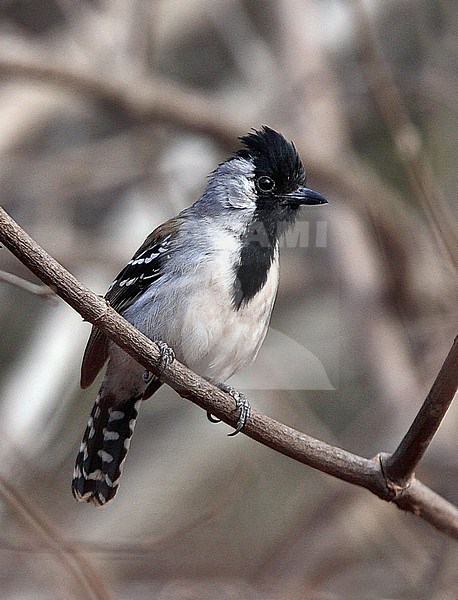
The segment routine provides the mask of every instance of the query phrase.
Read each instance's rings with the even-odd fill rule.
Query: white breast
[[[168,343],[174,350],[178,360],[202,376],[216,383],[221,383],[254,360],[265,337],[277,291],[279,276],[277,251],[272,262],[265,285],[249,302],[238,310],[234,309],[231,303],[235,275],[231,268],[240,252],[240,240],[232,234],[219,232],[212,240],[210,251],[200,255],[200,260],[188,265],[180,274],[171,278],[161,277],[125,314],[126,318],[152,339],[159,339]]]
[[[227,282],[216,274],[208,283],[205,289],[199,294],[194,295],[182,322],[180,346],[184,363],[203,376],[215,382],[223,382],[254,360],[265,337],[277,292],[279,275],[278,268],[278,260],[277,255],[270,268],[266,284],[249,302],[238,310],[234,309],[229,300],[232,296],[233,281]]]

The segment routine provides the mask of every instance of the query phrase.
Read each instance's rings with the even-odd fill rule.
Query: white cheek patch
[[[253,179],[242,178],[234,186],[234,188],[228,196],[227,201],[229,205],[235,208],[256,210],[256,193]]]
[[[222,164],[214,177],[219,176],[222,180],[226,180],[225,201],[234,208],[247,209],[255,210],[256,206],[256,191],[254,181],[254,170],[253,165],[250,161],[243,158],[237,158]]]
[[[250,205],[256,206],[256,202],[257,194],[254,179],[249,178],[251,179],[246,178],[248,179],[244,179],[244,192],[246,196],[250,201]]]

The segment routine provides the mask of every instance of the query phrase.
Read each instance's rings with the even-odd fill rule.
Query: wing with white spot
[[[164,262],[171,251],[171,243],[179,230],[180,218],[179,216],[163,224],[151,233],[126,266],[118,275],[106,293],[105,297],[116,311],[122,314],[149,286],[159,279],[163,271]],[[93,327],[84,355],[81,370],[81,384],[82,388],[89,387],[108,358],[108,339],[101,331]]]
[[[145,290],[149,286],[161,276],[163,263],[170,249],[170,243],[171,235],[167,235],[161,239],[157,239],[151,244],[144,244],[137,252],[112,283],[105,296],[113,308],[120,313],[127,309]]]

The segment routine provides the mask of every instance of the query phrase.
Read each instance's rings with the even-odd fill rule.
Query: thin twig
[[[164,369],[160,370],[160,353],[155,343],[139,332],[104,301],[76,279],[38,245],[4,210],[0,207],[0,241],[46,284],[54,286],[56,292],[85,319],[95,325],[143,366],[157,375],[181,395],[232,426],[236,423],[237,415],[233,413],[233,399],[177,361]],[[315,439],[257,412],[253,411],[243,432],[253,439],[291,458],[343,480],[368,489],[381,498],[393,502],[404,509],[419,515],[445,533],[458,539],[458,510],[414,478],[405,489],[393,490],[385,476],[380,455],[369,460]]]
[[[411,426],[396,450],[384,463],[384,469],[388,479],[398,486],[404,487],[413,474],[441,423],[458,389],[458,335],[451,349],[445,360],[435,381],[429,393]]]
[[[55,294],[51,288],[45,285],[38,285],[28,281],[18,276],[8,272],[0,270],[0,281],[2,281],[24,290],[28,292],[45,298],[51,300],[55,301],[56,299]]]

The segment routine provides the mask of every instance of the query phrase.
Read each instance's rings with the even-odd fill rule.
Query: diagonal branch
[[[384,470],[388,479],[398,486],[404,487],[413,475],[415,469],[422,458],[445,415],[456,393],[458,386],[458,335],[451,349],[426,399],[411,426],[394,453],[384,461]]]
[[[237,420],[233,410],[233,400],[226,394],[176,361],[160,372],[160,354],[156,344],[138,331],[103,300],[79,282],[32,239],[4,210],[0,207],[0,241],[46,284],[52,286],[56,293],[78,312],[85,320],[90,321],[146,368],[157,375],[181,395],[234,427]],[[458,510],[437,494],[413,478],[405,487],[394,489],[386,477],[382,465],[387,459],[383,456],[367,459],[330,445],[306,435],[253,410],[244,431],[249,437],[295,460],[350,483],[366,488],[384,500],[392,501],[404,510],[417,514],[445,533],[458,539]]]

